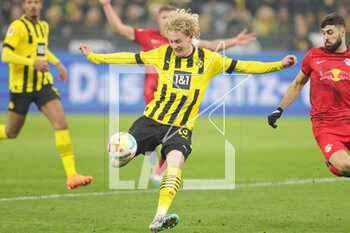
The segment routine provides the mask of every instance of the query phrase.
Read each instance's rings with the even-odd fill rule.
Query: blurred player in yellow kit
[[[41,0],[22,0],[22,7],[25,13],[20,19],[16,20],[9,26],[3,46],[2,61],[8,63],[10,68],[9,82],[10,94],[10,101],[8,107],[8,120],[7,125],[0,124],[0,139],[15,138],[17,137],[24,123],[30,105],[33,101],[50,121],[55,131],[55,143],[60,154],[67,177],[66,184],[69,189],[88,184],[93,181],[93,177],[77,174],[75,166],[74,155],[67,124],[58,91],[53,86],[53,76],[48,72],[49,68],[48,61],[56,66],[60,73],[58,79],[67,81],[67,72],[63,64],[49,51],[48,46],[49,26],[47,22],[40,20],[40,12],[43,5]]]

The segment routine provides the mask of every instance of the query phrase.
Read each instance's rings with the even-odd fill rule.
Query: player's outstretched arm
[[[287,55],[282,61],[272,62],[268,62],[248,61],[237,61],[237,63],[234,69],[235,72],[243,73],[256,74],[262,74],[271,72],[275,72],[281,70],[285,68],[289,68],[290,66],[298,64],[297,63],[297,58],[293,55]]]
[[[309,80],[309,76],[304,74],[301,69],[297,76],[290,85],[287,90],[278,108],[274,111],[268,116],[268,122],[274,129],[278,126],[274,123],[276,123],[277,119],[281,117],[283,110],[296,100],[305,85],[308,81]]]
[[[227,39],[207,40],[200,40],[199,45],[200,48],[203,48],[208,49],[214,51],[219,50],[223,50],[224,48],[223,44],[225,44],[225,49],[238,45],[245,45],[250,43],[254,40],[256,40],[256,33],[247,33],[247,29],[243,29],[236,37],[229,38]]]
[[[115,32],[123,36],[132,41],[136,40],[135,39],[135,32],[133,27],[123,24],[123,23],[120,18],[114,10],[111,4],[111,0],[99,0],[99,1],[102,6],[107,19],[109,23]]]
[[[89,61],[98,64],[109,64],[130,65],[138,64],[141,65],[146,64],[155,65],[156,63],[159,59],[155,59],[159,56],[154,55],[153,51],[148,52],[149,56],[149,60],[145,56],[144,59],[141,59],[140,54],[132,53],[128,52],[124,52],[105,54],[97,54],[93,53],[91,47],[87,45],[81,44],[80,45],[78,49],[86,56]]]

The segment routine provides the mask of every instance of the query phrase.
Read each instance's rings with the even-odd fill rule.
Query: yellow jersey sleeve
[[[153,65],[158,66],[159,61],[161,60],[159,56],[159,49],[155,49],[147,52],[134,53],[124,52],[109,54],[96,54],[92,52],[87,56],[88,60],[94,63],[101,64],[109,64],[130,65],[135,64],[144,65],[142,64],[149,65]]]
[[[34,64],[34,59],[32,59],[20,56],[21,55],[18,55],[9,48],[8,47],[4,47],[2,53],[2,61],[6,63],[20,65],[24,65],[33,66]]]
[[[231,74],[233,71],[237,63],[237,60],[229,58],[218,53],[210,51],[211,50],[205,50],[205,54],[207,62],[206,63],[204,69],[206,73],[209,69],[213,73],[213,77],[214,76],[220,73],[226,72]]]
[[[281,70],[284,68],[281,61],[273,62],[269,62],[247,61],[240,61],[226,57],[224,57],[217,53],[214,53],[210,51],[208,54],[212,61],[207,64],[209,64],[213,66],[216,71],[215,73],[217,74],[222,72],[226,72],[231,74],[233,72],[243,73],[256,74],[261,74],[273,72]]]
[[[27,39],[28,36],[27,35],[25,27],[19,20],[16,20],[12,23],[11,23],[7,31],[7,33],[4,42],[4,47],[7,47],[14,51],[15,49],[21,41]]]
[[[99,64],[118,64],[122,65],[133,64],[137,64],[136,54],[134,53],[124,52],[109,54],[96,54],[92,52],[87,56],[87,58],[88,60],[94,63]]]
[[[273,62],[267,62],[247,61],[237,61],[237,63],[234,69],[235,72],[243,73],[256,74],[261,74],[273,72],[282,70],[284,68],[281,61]]]
[[[140,52],[139,55],[136,55],[137,60],[139,56],[139,60],[140,58],[139,64],[153,65],[159,67],[161,62],[165,61],[164,60],[164,55],[165,54],[161,55],[163,50],[165,52],[164,48],[166,48],[163,46],[153,50],[146,52]],[[167,44],[166,47],[168,47]]]

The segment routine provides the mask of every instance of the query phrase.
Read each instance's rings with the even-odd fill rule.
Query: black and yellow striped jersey
[[[148,52],[141,52],[137,54],[129,53],[103,54],[98,54],[90,53],[87,58],[93,62],[100,64],[152,64],[156,66],[159,77],[157,90],[154,95],[154,99],[146,107],[144,111],[144,115],[160,123],[170,125],[187,128],[193,130],[195,120],[198,114],[199,107],[206,88],[212,78],[216,75],[223,72],[232,73],[233,71],[245,73],[266,73],[281,70],[283,67],[281,62],[266,63],[246,61],[239,61],[222,56],[209,50],[193,47],[193,51],[191,55],[187,57],[176,57],[172,49],[169,45],[165,45]]]
[[[20,19],[16,20],[9,26],[3,46],[3,60],[9,63],[10,70],[9,85],[11,92],[16,93],[27,93],[40,90],[43,85],[52,84],[53,80],[52,75],[48,72],[43,73],[35,70],[33,65],[35,60],[42,60],[49,61],[54,64],[56,64],[60,61],[48,50],[48,45],[49,27],[48,23],[44,21],[40,21],[36,24],[32,23],[24,14]],[[19,55],[13,58],[12,59],[11,54]]]

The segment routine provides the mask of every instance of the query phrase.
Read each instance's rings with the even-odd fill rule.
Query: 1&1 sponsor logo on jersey
[[[174,73],[173,80],[173,84],[172,88],[182,89],[186,90],[190,90],[191,81],[192,73],[190,72],[181,71],[175,70]]]

